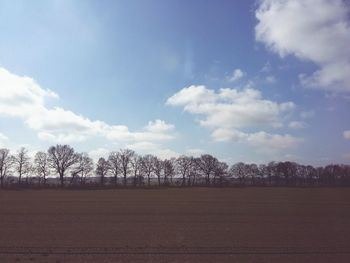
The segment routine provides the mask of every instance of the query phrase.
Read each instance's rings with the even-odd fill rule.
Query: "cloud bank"
[[[111,125],[99,120],[93,120],[71,111],[58,107],[48,108],[44,103],[51,98],[56,99],[59,97],[55,92],[43,88],[30,77],[16,75],[0,67],[0,115],[4,115],[22,119],[28,127],[36,132],[39,139],[56,143],[60,143],[81,142],[92,138],[99,137],[116,142],[123,142],[162,141],[174,139],[174,125],[169,124],[162,120],[150,121],[141,131],[133,132],[125,125]]]

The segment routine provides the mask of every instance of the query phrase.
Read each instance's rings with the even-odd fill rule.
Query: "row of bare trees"
[[[32,185],[39,186],[59,185],[82,186],[90,185],[135,187],[140,186],[162,185],[171,186],[194,186],[198,185],[215,186],[227,186],[234,185],[245,186],[249,185],[258,186],[350,186],[350,165],[328,165],[324,167],[315,167],[308,165],[303,165],[293,162],[271,162],[267,164],[248,164],[241,162],[235,164],[230,167],[225,163],[208,154],[204,154],[199,157],[183,156],[176,158],[162,160],[154,155],[147,155],[141,156],[129,149],[125,149],[111,152],[107,158],[100,158],[95,165],[92,159],[85,153],[77,153],[70,145],[56,145],[49,148],[47,152],[37,152],[33,159],[29,157],[28,149],[22,148],[12,155],[8,149],[0,149],[0,178],[1,188],[14,186],[28,186]]]

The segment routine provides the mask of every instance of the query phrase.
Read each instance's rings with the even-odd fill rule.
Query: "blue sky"
[[[238,161],[265,162],[272,160],[289,160],[320,165],[334,162],[350,163],[350,121],[349,114],[350,72],[350,40],[349,1],[336,0],[331,3],[325,0],[296,1],[288,0],[235,1],[164,1],[156,0],[140,1],[2,1],[0,6],[0,145],[14,151],[23,145],[34,151],[59,143],[69,143],[79,151],[85,151],[96,157],[120,148],[129,147],[141,153],[152,153],[164,158],[184,154],[210,153],[230,163]]]

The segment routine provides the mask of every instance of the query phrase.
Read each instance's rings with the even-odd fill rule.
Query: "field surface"
[[[42,190],[0,191],[0,262],[166,262],[342,262],[350,262],[350,189],[342,188],[295,189],[291,188],[191,188],[193,189],[97,190]]]

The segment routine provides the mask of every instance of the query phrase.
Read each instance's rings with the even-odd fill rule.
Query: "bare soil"
[[[38,190],[0,191],[0,262],[182,262],[350,262],[350,189],[344,188],[193,188],[189,189],[161,189],[129,190],[125,189],[105,190]]]

